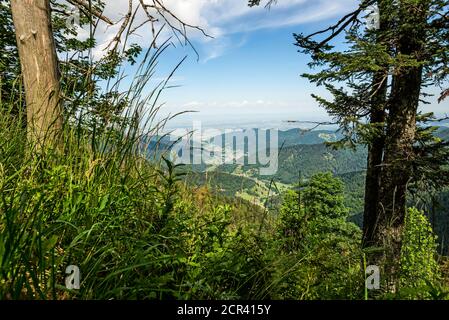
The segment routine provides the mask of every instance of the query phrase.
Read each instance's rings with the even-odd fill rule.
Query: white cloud
[[[224,110],[244,108],[247,109],[262,108],[266,107],[268,108],[274,106],[286,108],[290,107],[294,107],[297,105],[296,102],[290,101],[273,101],[261,99],[253,100],[244,99],[242,100],[234,100],[218,102],[216,101],[196,101],[196,100],[185,103],[180,106],[182,110],[186,108],[194,109],[198,111],[204,111],[211,110],[210,107],[216,107],[212,110],[216,110],[216,108],[221,108]]]
[[[199,31],[189,30],[190,37],[200,42],[205,49],[204,62],[224,54],[229,49],[242,44],[242,42],[235,44],[230,39],[230,34],[249,32],[269,28],[276,28],[314,22],[338,16],[349,11],[357,4],[357,0],[280,0],[269,11],[262,6],[249,8],[246,0],[167,0],[163,3],[178,17],[189,24],[199,26],[215,38],[213,39],[204,37]],[[98,46],[94,53],[96,57],[101,56],[106,46],[115,37],[120,25],[110,26],[100,22],[97,32],[97,38]],[[117,22],[122,20],[128,9],[128,0],[105,0],[106,5],[104,14]],[[131,38],[128,42],[136,42],[146,48],[151,44],[152,38],[150,26],[146,25],[137,31],[138,35]],[[135,17],[134,26],[140,25],[147,17],[141,9]],[[139,0],[134,0],[134,8],[138,7]]]
[[[204,104],[205,103],[196,101],[192,101],[187,103],[181,106],[184,108],[192,108],[204,106]]]
[[[236,49],[242,47],[247,42],[247,38],[245,35],[238,40],[229,36],[222,36],[203,44],[202,49],[202,62],[205,63],[209,61],[219,57],[223,55],[227,52],[232,49]]]

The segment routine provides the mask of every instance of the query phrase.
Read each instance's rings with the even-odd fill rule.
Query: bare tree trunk
[[[59,139],[62,127],[62,107],[60,101],[60,89],[58,63],[51,23],[51,12],[49,0],[11,0],[11,7],[24,84],[26,97],[28,140],[39,149],[45,144],[55,144]]]

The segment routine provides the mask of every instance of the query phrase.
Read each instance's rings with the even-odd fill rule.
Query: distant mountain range
[[[326,171],[332,172],[333,174],[338,175],[355,171],[361,171],[366,169],[366,152],[365,148],[361,147],[354,150],[344,149],[334,150],[322,143],[320,144],[303,144],[284,147],[279,151],[278,170],[273,176],[260,176],[257,169],[259,165],[224,165],[220,166],[215,170],[231,173],[235,172],[236,170],[249,176],[253,176],[263,180],[274,179],[285,184],[293,184],[298,182],[300,178],[307,178],[316,173]]]
[[[236,197],[261,206],[272,202],[275,206],[281,204],[281,195],[283,191],[294,186],[301,179],[305,181],[314,174],[319,172],[328,171],[339,177],[345,184],[345,204],[350,210],[352,222],[362,226],[365,175],[367,156],[366,147],[360,146],[356,150],[342,149],[335,150],[326,146],[324,142],[333,142],[338,140],[343,136],[335,131],[324,130],[302,131],[298,128],[279,132],[279,157],[278,170],[273,176],[261,176],[258,169],[258,165],[240,165],[234,164],[207,166],[203,165],[189,166],[185,167],[191,172],[186,176],[186,181],[193,186],[203,186],[207,185],[212,189],[229,197]],[[431,210],[438,235],[445,251],[449,248],[449,238],[445,235],[449,229],[449,192],[443,192],[438,199],[439,206],[432,208],[423,208],[428,214]],[[440,127],[436,132],[436,136],[444,140],[449,140],[449,127]],[[246,142],[237,146],[241,156],[247,155]],[[241,141],[246,132],[233,132],[236,139]],[[232,147],[227,140],[221,147],[228,149]]]
[[[299,129],[292,129],[285,131],[279,131],[279,146],[289,147],[299,145],[306,145],[321,144],[327,142],[333,142],[337,141],[342,138],[341,134],[335,131],[325,130],[315,130],[311,131]]]

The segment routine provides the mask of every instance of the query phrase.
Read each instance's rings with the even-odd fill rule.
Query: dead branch
[[[99,11],[94,8],[87,2],[83,0],[66,0],[70,3],[78,8],[86,10],[99,19],[105,22],[110,25],[114,24],[109,18],[105,16]]]
[[[316,51],[326,45],[332,40],[345,30],[350,24],[354,23],[358,20],[358,16],[365,10],[370,6],[376,3],[376,0],[365,0],[359,5],[358,9],[348,14],[343,17],[335,24],[327,28],[313,33],[303,38],[304,42],[310,41],[313,37],[326,34],[330,32],[330,34],[323,40],[316,44],[314,42],[313,47],[307,48]]]
[[[449,89],[444,90],[441,94],[441,95],[438,100],[438,103],[440,103],[448,97],[449,97]]]
[[[314,125],[314,126],[308,129],[299,129],[303,132],[307,132],[312,131],[316,129],[321,126],[337,125],[339,123],[337,122],[325,122],[307,121],[289,120],[283,121],[287,123],[302,124],[310,124]]]
[[[131,19],[133,15],[133,0],[128,0],[128,11],[124,18],[119,30],[114,38],[108,45],[105,49],[109,49],[112,45],[112,51],[115,51],[117,48],[119,43],[120,43],[123,33],[126,29],[130,23]]]
[[[151,31],[154,39],[155,35],[155,23],[158,22],[164,23],[168,26],[179,41],[183,40],[184,44],[189,44],[198,56],[198,54],[188,37],[187,30],[192,29],[199,31],[206,37],[214,38],[211,35],[207,34],[205,30],[198,26],[185,22],[164,5],[163,0],[139,0],[139,5],[133,13],[133,7],[132,0],[129,0],[128,5],[128,10],[124,17],[117,22],[114,23],[111,19],[103,15],[103,13],[94,8],[85,0],[66,0],[70,3],[74,5],[84,12],[87,12],[110,25],[115,25],[120,23],[120,27],[116,35],[110,43],[106,46],[106,50],[116,51],[121,40],[127,29],[126,38],[135,33],[137,29],[139,29],[147,23],[151,23]],[[136,26],[133,25],[137,12],[140,7],[144,11],[147,18],[144,22],[140,23]],[[151,44],[156,48],[156,43],[154,42]]]

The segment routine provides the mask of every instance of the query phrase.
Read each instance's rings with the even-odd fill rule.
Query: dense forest
[[[449,72],[449,0],[355,0],[356,9],[320,30],[299,30],[292,37],[299,54],[309,58],[307,81],[326,91],[324,98],[310,91],[319,106],[327,111],[333,123],[313,123],[313,128],[280,130],[276,152],[277,171],[270,175],[261,175],[259,165],[249,163],[249,139],[242,138],[241,162],[212,165],[180,164],[171,157],[174,144],[164,126],[185,111],[160,119],[161,94],[172,88],[171,81],[182,61],[162,80],[154,81],[155,72],[173,39],[197,54],[189,35],[196,33],[208,39],[208,28],[187,23],[160,0],[130,0],[128,10],[118,22],[105,14],[106,0],[0,0],[0,299],[68,300],[73,299],[197,299],[294,300],[449,299],[449,138],[448,118],[421,111],[420,106],[432,99],[426,88],[438,90],[437,103],[447,103]],[[96,30],[100,23],[117,28],[100,57],[92,56],[97,45]],[[250,10],[282,6],[282,1],[240,1]],[[145,48],[129,39],[143,27],[151,45]],[[90,30],[83,38],[72,22],[74,10],[80,13],[76,21]],[[137,13],[147,17],[143,24],[134,22]],[[132,80],[125,80],[124,71],[133,68]],[[379,270],[381,276],[372,278],[369,270]],[[365,14],[374,7],[375,14]]]

